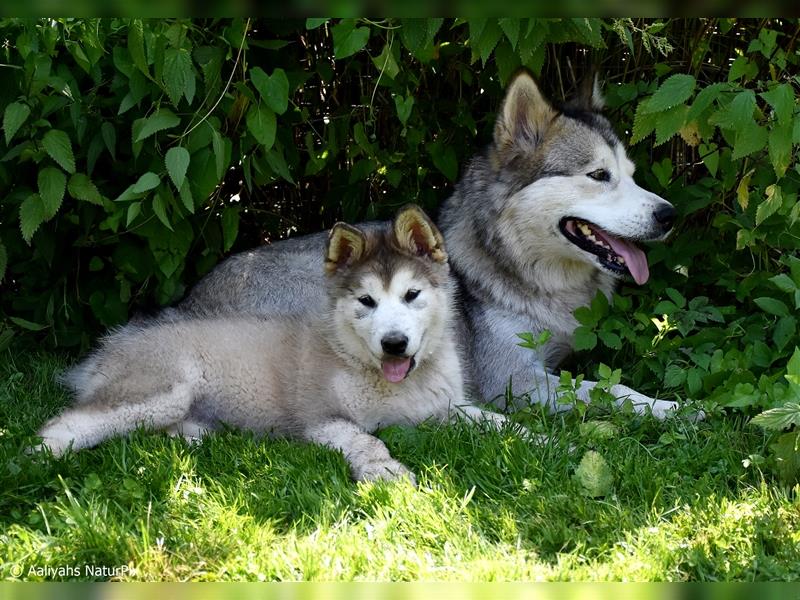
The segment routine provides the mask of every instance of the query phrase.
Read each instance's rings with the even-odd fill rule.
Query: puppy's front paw
[[[407,479],[415,486],[417,485],[416,477],[405,465],[393,459],[386,460],[377,460],[368,462],[353,468],[353,476],[358,481],[394,480]]]

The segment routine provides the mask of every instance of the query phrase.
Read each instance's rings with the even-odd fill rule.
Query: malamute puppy
[[[444,420],[458,415],[499,425],[505,421],[501,415],[485,412],[463,401],[462,374],[453,327],[453,286],[441,234],[421,210],[413,206],[401,210],[390,226],[366,231],[341,223],[332,228],[324,255],[327,305],[301,319],[234,315],[195,319],[168,320],[164,318],[142,325],[129,325],[107,336],[93,354],[64,377],[77,396],[76,405],[47,423],[38,434],[54,454],[95,445],[113,435],[123,435],[141,425],[195,437],[223,422],[245,429],[319,443],[342,451],[358,481],[413,475],[390,455],[383,443],[369,433],[388,425],[418,423],[429,418]]]

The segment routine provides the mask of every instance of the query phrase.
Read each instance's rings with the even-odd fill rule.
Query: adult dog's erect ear
[[[538,144],[557,113],[541,93],[537,84],[528,71],[522,70],[511,80],[495,123],[494,136],[494,145],[495,155],[502,163],[505,156],[517,149],[533,148]]]
[[[325,263],[326,274],[332,274],[342,268],[351,266],[357,262],[363,257],[366,247],[366,237],[360,229],[342,222],[335,224],[330,233],[326,250]]]
[[[444,240],[442,234],[422,209],[415,205],[408,205],[400,210],[393,221],[393,230],[396,241],[402,250],[416,256],[425,256],[437,262],[443,263],[447,261],[447,255],[444,248]]]
[[[592,112],[601,112],[605,107],[605,100],[601,91],[601,82],[596,69],[592,69],[590,73],[582,80],[578,88],[578,94],[572,104],[581,109]]]

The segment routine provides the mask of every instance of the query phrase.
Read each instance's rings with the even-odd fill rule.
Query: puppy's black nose
[[[400,356],[404,354],[407,348],[408,342],[407,336],[400,332],[389,332],[381,341],[381,345],[384,352],[389,355]]]
[[[675,222],[676,212],[673,206],[669,204],[664,204],[654,211],[653,216],[656,221],[662,226],[665,231],[671,229]]]

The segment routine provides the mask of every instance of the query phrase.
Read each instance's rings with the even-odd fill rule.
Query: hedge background
[[[102,328],[123,322],[134,312],[172,303],[225,255],[269,241],[326,228],[339,219],[353,221],[388,216],[401,204],[414,200],[434,214],[468,160],[490,140],[494,116],[509,77],[522,65],[538,76],[547,95],[557,100],[569,96],[577,80],[595,65],[604,76],[609,117],[630,146],[640,184],[675,203],[681,218],[672,242],[650,248],[651,282],[643,288],[625,288],[610,306],[601,298],[577,314],[581,325],[575,337],[588,365],[600,359],[624,367],[624,379],[644,392],[676,395],[752,412],[780,407],[767,421],[777,428],[800,424],[800,355],[796,312],[800,305],[798,166],[796,155],[800,137],[797,19],[384,19],[169,19],[2,19],[0,184],[0,348],[34,342],[62,348],[84,348]],[[794,432],[781,438],[788,449],[800,439]]]

